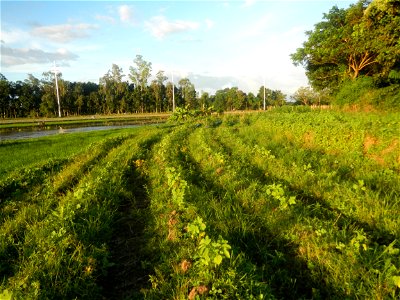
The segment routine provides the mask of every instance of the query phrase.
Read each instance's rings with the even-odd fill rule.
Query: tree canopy
[[[306,32],[307,38],[302,47],[297,49],[295,53],[291,54],[291,58],[294,64],[304,66],[308,78],[313,88],[318,89],[329,88],[333,91],[337,90],[345,80],[353,80],[361,76],[369,76],[385,85],[389,84],[400,75],[400,0],[361,0],[346,9],[340,9],[336,6],[322,16],[324,20],[314,25],[314,29]]]

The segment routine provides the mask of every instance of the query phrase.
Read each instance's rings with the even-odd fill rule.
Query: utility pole
[[[55,77],[56,91],[58,106],[58,112],[60,118],[61,116],[61,111],[60,104],[59,91],[58,84],[57,73],[60,71],[56,68],[56,64],[54,60],[54,67],[52,71],[53,71]]]

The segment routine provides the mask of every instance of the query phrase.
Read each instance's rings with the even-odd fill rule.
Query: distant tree
[[[260,99],[256,97],[253,93],[251,93],[251,92],[247,94],[246,107],[246,109],[250,109],[254,110],[262,108],[261,107],[261,103]]]
[[[198,102],[199,102],[199,108],[201,109],[205,109],[205,108],[210,106],[211,100],[210,96],[208,92],[202,92]]]
[[[143,113],[145,109],[145,102],[149,102],[145,98],[149,97],[146,94],[148,79],[150,78],[152,69],[152,63],[144,60],[142,55],[137,55],[134,61],[135,67],[130,66],[130,72],[129,77],[132,81],[140,90],[140,109]]]
[[[127,87],[128,83],[122,81],[124,76],[121,68],[117,64],[112,64],[112,68],[102,77],[100,79],[100,94],[104,98],[103,105],[103,112],[109,114],[119,112],[121,108],[120,101],[124,98],[127,91]],[[123,109],[127,106],[124,104]],[[125,103],[127,101],[124,99]]]
[[[41,99],[40,109],[40,114],[47,117],[53,117],[57,115],[58,105],[56,95],[56,87],[54,81],[54,74],[51,72],[44,72],[42,75],[41,84],[43,93]],[[58,74],[58,78],[62,78],[62,74]],[[62,102],[61,105],[62,108]],[[60,89],[60,84],[59,87]],[[61,98],[60,101],[61,103]]]
[[[84,104],[85,106],[86,101],[84,93],[83,84],[81,83],[76,83],[74,87],[73,93],[74,97],[74,104],[76,108],[76,111],[77,115],[80,115],[84,109]]]
[[[246,96],[244,92],[238,89],[240,88],[236,87],[233,87],[229,89],[228,88],[226,95],[226,100],[225,98],[226,104],[226,109],[231,110],[239,110],[243,108],[245,104],[245,100]]]
[[[168,78],[164,75],[164,71],[158,71],[156,75],[156,78],[152,81],[151,85],[154,101],[155,99],[155,111],[158,112],[162,111],[163,105],[162,105],[166,96],[166,89],[164,85],[164,83],[167,79]]]
[[[88,107],[87,113],[92,114],[101,113],[101,97],[98,91],[90,91],[89,98],[88,96],[87,103],[87,109]]]
[[[9,109],[10,93],[11,85],[10,83],[5,76],[1,73],[0,74],[0,108],[1,118],[5,118],[9,116]]]
[[[42,88],[41,90],[40,80],[32,75],[33,74],[28,74],[28,78],[23,82],[29,87],[28,90],[29,95],[27,95],[27,101],[26,112],[24,116],[28,115],[37,117],[39,115],[39,111],[42,94]]]
[[[190,81],[188,78],[182,78],[179,82],[179,91],[184,101],[185,105],[186,107],[187,105],[190,109],[194,109],[197,108],[196,97],[196,91],[194,86]]]
[[[143,91],[147,88],[147,84],[149,77],[150,79],[152,68],[152,63],[144,60],[142,55],[137,55],[134,61],[136,67],[130,67],[130,72],[129,77],[136,85],[136,86],[140,87],[141,91]]]
[[[83,91],[84,99],[84,103],[81,109],[81,114],[93,114],[101,111],[96,107],[98,107],[99,99],[98,90],[99,92],[99,85],[95,83],[91,82],[82,82],[81,84]]]
[[[168,111],[172,111],[173,107],[173,89],[176,96],[177,96],[178,92],[177,88],[172,82],[168,82],[166,85],[166,105],[165,110]]]
[[[266,106],[270,106],[273,105],[272,98],[272,93],[273,93],[272,89],[266,88],[268,87],[261,86],[258,91],[257,96],[257,97],[260,101],[260,108],[263,108],[264,100],[264,88],[265,90],[265,98]]]
[[[227,106],[227,96],[229,89],[230,88],[226,88],[222,90],[217,90],[214,97],[214,102],[213,102],[215,110],[218,111],[224,111],[228,109]]]
[[[273,90],[271,94],[271,101],[272,105],[277,106],[281,106],[285,104],[286,102],[286,96],[282,91],[278,90]]]
[[[297,104],[310,105],[314,104],[316,101],[316,95],[314,91],[311,87],[301,87],[292,95],[292,99],[294,99],[295,100]]]

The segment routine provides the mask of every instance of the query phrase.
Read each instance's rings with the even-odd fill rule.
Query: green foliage
[[[226,240],[225,240],[220,236],[217,241],[213,242],[207,235],[200,240],[198,247],[198,252],[193,256],[196,262],[200,268],[207,267],[213,269],[217,268],[222,262],[223,258],[230,258],[230,254],[229,251],[231,247]]]
[[[203,238],[205,234],[206,224],[204,223],[202,218],[198,216],[195,220],[187,225],[187,231],[190,236],[192,239]]]
[[[272,198],[274,200],[280,201],[279,202],[279,208],[283,210],[288,208],[291,204],[292,205],[296,204],[296,198],[295,196],[291,196],[287,197],[283,188],[281,184],[274,184],[266,186],[266,194]]]
[[[188,105],[185,107],[177,107],[174,112],[169,119],[170,122],[184,122],[192,120],[195,120],[202,117],[209,116],[211,115],[214,110],[213,106],[209,107],[205,107],[204,109],[200,110],[198,110],[190,109]]]
[[[187,188],[187,182],[181,178],[181,174],[177,172],[175,168],[173,167],[169,167],[165,170],[168,182],[168,186],[172,194],[172,202],[180,209],[184,208],[185,201],[184,203],[185,192]]]
[[[342,85],[340,90],[335,96],[335,103],[342,107],[353,105],[357,105],[361,108],[371,106],[380,110],[398,110],[400,106],[400,98],[399,94],[400,86],[395,84],[385,87],[378,88],[372,77],[360,77],[355,80],[347,81]]]
[[[6,289],[2,291],[0,295],[0,298],[3,300],[11,300],[12,298],[12,293],[10,292]]]
[[[345,82],[342,86],[340,90],[336,95],[336,103],[342,106],[348,104],[346,105],[357,104],[361,104],[366,105],[372,102],[373,95],[374,91],[374,83],[372,78],[368,77],[361,77],[354,80],[350,80]]]
[[[214,242],[205,234],[206,225],[201,217],[197,217],[195,221],[187,225],[187,231],[191,238],[196,240],[197,245],[197,251],[193,257],[196,262],[195,264],[201,269],[204,267],[214,269],[220,265],[224,257],[230,258],[230,251],[231,247],[226,240],[219,236],[218,240]]]
[[[335,5],[328,13],[324,14],[323,20],[315,25],[313,30],[307,32],[308,39],[303,44],[303,46],[290,56],[295,65],[303,65],[306,70],[306,74],[312,86],[318,90],[327,88],[334,93],[338,92],[339,104],[350,103],[367,102],[358,93],[367,88],[365,79],[358,80],[357,83],[347,83],[348,79],[353,80],[363,76],[384,82],[387,86],[396,82],[398,62],[400,56],[399,31],[395,29],[400,27],[400,9],[396,1],[375,0],[371,1],[361,0],[346,9],[340,9]],[[355,95],[350,95],[350,88],[352,84],[356,84]],[[366,96],[371,98],[374,96]]]

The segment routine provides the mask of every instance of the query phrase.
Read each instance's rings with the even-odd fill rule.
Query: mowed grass
[[[54,146],[53,156],[18,165],[17,171],[9,172],[1,180],[0,273],[4,298],[26,299],[71,298],[143,299],[397,299],[400,295],[400,164],[399,138],[400,117],[394,114],[294,111],[282,109],[268,112],[239,115],[213,116],[164,125],[125,130],[70,136],[70,143],[82,137],[79,147],[67,154],[56,154],[68,141],[49,138],[38,139],[39,144],[51,139]],[[22,147],[36,141],[9,143],[10,152],[27,151]]]

